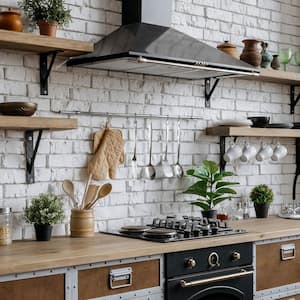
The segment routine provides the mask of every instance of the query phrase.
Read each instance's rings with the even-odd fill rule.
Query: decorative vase
[[[211,209],[209,210],[203,210],[201,211],[203,219],[204,218],[216,219],[217,217],[217,210]]]
[[[48,224],[34,224],[35,231],[36,235],[36,240],[39,241],[49,241],[51,239],[52,231],[52,226]]]
[[[264,203],[260,204],[254,203],[255,213],[256,211],[256,217],[259,218],[267,218],[268,216],[269,205],[271,204],[267,203]]]
[[[8,30],[12,31],[21,32],[23,29],[23,24],[20,15],[20,13],[13,11],[12,8],[9,8],[8,11],[4,11],[0,12],[0,29]]]
[[[246,39],[242,41],[244,44],[245,45],[241,55],[240,58],[243,61],[252,65],[256,67],[260,66],[262,60],[262,56],[259,51],[257,47],[257,45],[259,42],[258,40],[252,39]]]
[[[39,20],[37,23],[39,27],[40,33],[40,35],[45,35],[53,37],[56,37],[57,27],[58,27],[58,23],[56,22],[49,23],[43,20]]]
[[[272,56],[267,52],[268,43],[264,42],[261,42],[262,51],[261,52],[262,58],[261,65],[259,65],[263,68],[267,68],[270,64],[272,60]]]
[[[218,49],[227,54],[237,59],[239,59],[239,54],[237,50],[236,46],[230,43],[228,42],[230,41],[223,41],[225,42],[217,46]]]
[[[271,63],[271,68],[275,70],[279,70],[280,68],[280,63],[279,59],[278,54],[274,55],[273,54],[273,59]]]

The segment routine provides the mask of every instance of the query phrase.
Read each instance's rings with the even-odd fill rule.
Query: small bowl
[[[268,126],[266,125],[268,125],[270,121],[270,117],[258,116],[256,117],[248,117],[247,119],[251,120],[253,124],[251,127],[264,128]]]
[[[28,102],[3,102],[5,103],[0,103],[0,113],[4,115],[17,116],[32,116],[35,112],[37,109],[37,105],[36,103]]]

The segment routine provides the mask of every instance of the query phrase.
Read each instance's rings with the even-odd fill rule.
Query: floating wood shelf
[[[206,128],[206,134],[208,135],[228,137],[232,136],[235,137],[243,136],[254,137],[277,137],[296,138],[300,138],[300,129],[295,129],[263,128],[241,127],[219,126],[216,127]]]
[[[21,50],[37,53],[45,53],[55,51],[59,51],[58,55],[67,57],[80,55],[85,53],[92,52],[94,48],[93,43],[52,37],[45,36],[28,33],[10,31],[4,30],[0,30],[0,47],[8,49]]]
[[[62,130],[77,129],[77,119],[57,118],[32,117],[11,116],[0,116],[0,129],[25,130],[44,130],[48,129],[53,130]]]

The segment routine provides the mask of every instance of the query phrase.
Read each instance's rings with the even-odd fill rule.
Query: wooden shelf
[[[282,84],[293,85],[300,85],[300,73],[289,72],[281,71],[282,70],[265,69],[261,68],[260,71],[260,75],[258,76],[252,76],[240,77],[246,79],[257,80],[266,82],[270,82]]]
[[[38,53],[45,53],[53,51],[61,51],[57,55],[70,57],[75,56],[93,51],[94,47],[92,42],[86,42],[74,40],[37,35],[30,33],[17,32],[4,30],[0,30],[0,48],[28,51]]]
[[[77,119],[57,118],[32,117],[8,116],[0,116],[0,129],[22,130],[26,131],[27,130],[48,130],[46,129],[55,130],[62,130],[77,129]]]
[[[206,129],[206,135],[219,136],[227,137],[231,136],[236,137],[240,136],[257,137],[278,137],[295,138],[299,138],[300,136],[300,129],[288,129],[266,128],[261,128],[241,127],[219,126],[215,127],[211,127]]]

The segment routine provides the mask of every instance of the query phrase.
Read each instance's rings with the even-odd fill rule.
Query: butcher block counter
[[[217,237],[186,241],[166,243],[159,243],[96,233],[93,238],[77,238],[63,237],[53,238],[48,242],[26,241],[15,241],[12,245],[0,247],[0,275],[13,274],[55,268],[115,260],[166,253],[231,244],[295,236],[300,235],[300,220],[291,220],[274,217],[270,217],[266,219],[253,219],[231,222],[230,226],[241,229],[245,229],[247,233],[223,237]]]

